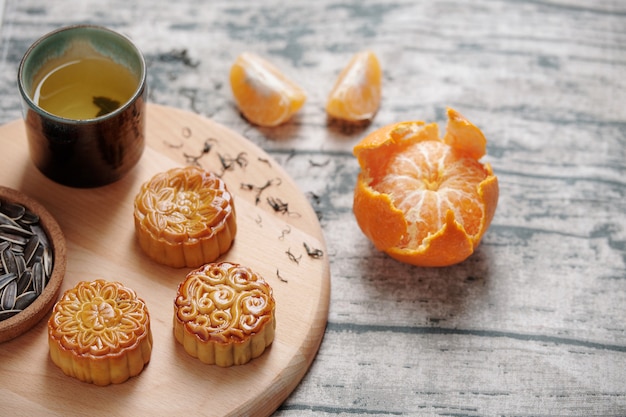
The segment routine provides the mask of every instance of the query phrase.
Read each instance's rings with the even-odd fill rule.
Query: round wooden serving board
[[[150,363],[141,374],[122,384],[99,387],[66,376],[49,359],[46,322],[48,315],[27,333],[0,345],[0,395],[3,415],[216,415],[268,415],[275,411],[297,385],[308,369],[321,343],[327,320],[330,291],[329,264],[323,235],[317,217],[307,199],[280,166],[262,150],[236,133],[196,114],[152,104],[147,109],[147,146],[140,162],[125,178],[111,185],[90,189],[69,188],[50,181],[39,172],[30,161],[23,123],[19,120],[0,127],[0,185],[19,190],[44,205],[61,226],[67,241],[67,270],[61,291],[71,288],[79,281],[100,278],[119,281],[132,288],[146,301],[150,313],[154,344]],[[177,287],[190,269],[174,269],[156,264],[143,254],[136,241],[133,222],[133,200],[141,184],[158,172],[193,162],[222,176],[235,197],[238,231],[233,247],[221,259],[243,264],[263,275],[273,288],[277,304],[277,323],[275,340],[262,356],[245,365],[226,368],[204,364],[187,354],[173,336],[173,301]],[[321,251],[321,256],[308,255],[315,250]]]

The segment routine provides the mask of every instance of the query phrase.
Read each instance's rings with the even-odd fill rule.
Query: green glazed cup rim
[[[62,27],[45,34],[33,43],[28,49],[21,60],[18,70],[18,88],[23,99],[29,108],[46,118],[62,123],[71,124],[90,124],[114,117],[123,112],[142,95],[146,82],[146,65],[145,60],[141,52],[133,42],[127,36],[103,26],[86,24],[81,24]],[[138,81],[136,89],[132,96],[117,109],[104,115],[88,119],[76,119],[66,118],[47,111],[39,106],[31,97],[32,87],[32,79],[45,63],[49,59],[61,56],[70,44],[77,40],[86,40],[99,53],[125,66],[138,76]]]

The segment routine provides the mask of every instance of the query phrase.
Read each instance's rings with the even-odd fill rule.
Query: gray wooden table
[[[150,101],[193,111],[236,130],[271,154],[296,181],[320,215],[331,261],[332,291],[327,330],[315,362],[299,386],[276,412],[276,416],[422,415],[445,416],[569,416],[626,415],[626,3],[616,0],[561,0],[393,1],[345,0],[293,1],[95,0],[71,1],[1,0],[0,123],[22,117],[15,80],[18,63],[28,46],[43,33],[71,23],[93,23],[107,26],[129,35],[142,49],[149,64]],[[480,127],[488,138],[488,158],[500,180],[501,195],[495,218],[478,251],[463,264],[429,270],[401,264],[376,251],[359,230],[352,213],[352,189],[359,169],[351,149],[366,133],[389,123],[413,118],[445,123],[445,106],[453,106]],[[308,92],[308,101],[297,117],[282,127],[267,129],[249,125],[235,109],[228,82],[228,71],[237,54],[249,50],[270,59]],[[368,127],[347,130],[327,122],[323,106],[334,80],[353,53],[369,48],[379,56],[384,72],[382,108]]]

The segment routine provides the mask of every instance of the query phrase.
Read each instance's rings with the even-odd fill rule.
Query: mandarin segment
[[[479,163],[478,158],[484,154],[485,142],[481,131],[451,108],[448,127],[453,132],[440,139],[436,125],[419,121],[398,123],[384,127],[370,134],[354,147],[354,153],[362,167],[355,186],[353,208],[356,220],[364,234],[373,242],[376,248],[401,261],[421,266],[444,266],[461,262],[473,253],[490,224],[496,209],[499,191],[497,179],[488,163]]]
[[[370,51],[363,51],[354,55],[346,66],[340,73],[327,99],[326,110],[330,117],[351,122],[357,122],[371,120],[377,112],[380,105],[382,85],[382,72],[379,61],[375,54]]]
[[[306,100],[306,94],[296,83],[289,79],[273,64],[258,55],[246,52],[238,56],[231,68],[230,75],[230,85],[237,106],[246,119],[252,123],[262,126],[271,127],[279,125],[287,121],[302,107]]]
[[[65,374],[86,382],[101,386],[121,383],[139,374],[150,360],[153,343],[148,310],[143,300],[139,298],[133,290],[118,282],[109,282],[99,279],[91,282],[81,281],[74,288],[67,290],[56,304],[48,321],[48,340],[51,359]]]
[[[416,250],[411,248],[395,246],[387,250],[387,254],[393,258],[402,262],[424,267],[436,267],[453,265],[460,262],[470,256],[474,250],[474,244],[460,223],[456,221],[455,217],[452,211],[448,211],[442,227],[435,233],[428,236],[423,243],[427,248],[426,250]]]
[[[199,167],[190,166],[181,168],[174,168],[156,175],[142,185],[134,203],[134,213],[135,227],[140,247],[154,261],[172,267],[197,267],[205,263],[214,261],[222,254],[229,250],[235,237],[237,229],[235,209],[233,197],[222,180],[214,174]]]
[[[222,367],[244,364],[261,355],[274,339],[275,325],[275,302],[272,289],[262,277],[245,266],[227,262],[208,264],[189,273],[179,286],[174,303],[174,334],[176,339],[184,348],[188,354],[207,364],[215,364]]]
[[[446,131],[443,141],[453,148],[465,153],[470,157],[475,159],[479,159],[486,154],[486,139],[482,131],[454,109],[447,108],[448,121]]]
[[[368,174],[374,177],[378,178],[390,162],[392,155],[401,152],[406,147],[417,142],[439,140],[438,126],[435,123],[429,124],[419,121],[415,122],[403,122],[385,126],[373,132],[365,138],[354,147],[354,153],[361,165],[367,164],[368,168]]]

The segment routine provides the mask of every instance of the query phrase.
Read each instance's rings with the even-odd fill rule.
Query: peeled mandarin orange
[[[231,87],[237,106],[247,120],[257,125],[270,127],[280,125],[292,117],[302,106],[306,100],[306,95],[300,87],[290,80],[277,68],[266,60],[252,53],[244,53],[239,56],[231,67],[230,78]]]
[[[496,210],[499,193],[498,181],[489,163],[478,162],[486,150],[486,141],[481,131],[453,109],[448,109],[448,122],[445,136],[440,139],[437,125],[418,121],[399,122],[382,128],[370,134],[353,148],[361,168],[354,191],[353,211],[359,227],[377,248],[397,260],[419,266],[446,266],[458,263],[468,258],[475,250],[489,226]]]
[[[363,51],[354,55],[348,64],[341,72],[327,100],[326,110],[328,115],[334,118],[352,122],[358,122],[372,119],[379,107],[381,99],[382,71],[376,55],[370,51]]]

